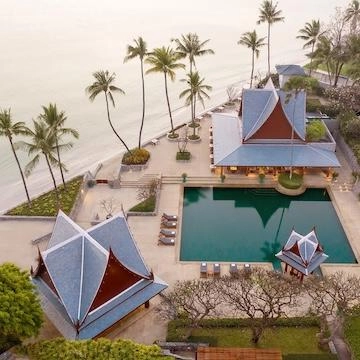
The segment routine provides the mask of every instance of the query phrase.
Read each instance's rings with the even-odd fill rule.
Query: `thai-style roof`
[[[260,139],[256,135],[264,126],[268,126],[259,137],[263,140],[280,140],[291,139],[292,135],[292,128],[294,128],[294,137],[305,141],[305,109],[306,99],[305,92],[301,91],[295,95],[288,94],[281,90],[276,90],[270,78],[264,89],[244,89],[242,97],[242,112],[243,132],[242,136],[244,141],[248,141],[251,139]]]
[[[311,274],[321,263],[325,261],[328,257],[323,251],[323,249],[319,243],[314,229],[308,234],[304,236],[293,230],[292,231],[288,240],[281,251],[275,255],[276,257],[300,272],[305,275]]]
[[[305,76],[306,74],[304,70],[301,66],[297,65],[289,64],[291,65],[277,65],[275,66],[276,70],[279,75],[298,76]]]
[[[125,218],[119,214],[86,231],[82,229],[60,211],[57,217],[52,236],[47,249],[39,254],[39,261],[38,268],[32,273],[34,282],[42,296],[44,305],[48,315],[66,338],[91,338],[97,335],[166,288],[167,284],[153,275],[144,262],[127,225]]]
[[[306,97],[303,91],[296,94],[289,94],[275,89],[270,80],[264,89],[247,89],[243,91],[242,104],[242,118],[234,114],[214,113],[212,117],[213,137],[213,153],[215,166],[234,166],[249,167],[253,166],[304,167],[340,167],[340,164],[334,152],[335,143],[325,144],[305,142],[306,128],[306,115],[305,111]]]

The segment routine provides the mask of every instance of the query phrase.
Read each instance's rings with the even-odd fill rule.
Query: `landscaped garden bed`
[[[56,198],[55,190],[52,190],[40,196],[31,201],[31,208],[26,202],[12,209],[6,213],[6,215],[29,216],[56,216],[58,212],[58,206]],[[66,183],[66,192],[64,189],[63,185],[58,187],[60,203],[61,210],[67,214],[70,214],[76,200],[81,185],[83,180],[82,175]]]
[[[137,148],[132,150],[129,152],[125,153],[122,159],[122,164],[129,165],[141,165],[146,164],[150,157],[150,152],[143,148]]]
[[[294,173],[293,172],[290,179],[290,173],[286,172],[288,173],[283,173],[279,174],[278,179],[279,184],[285,188],[288,189],[298,189],[302,186],[303,182],[303,178],[301,175]]]
[[[317,333],[320,331],[318,319],[307,316],[306,318],[299,318],[279,319],[277,325],[266,329],[263,336],[256,346],[251,340],[251,331],[247,326],[249,323],[250,319],[210,319],[202,321],[200,327],[193,329],[190,337],[185,341],[208,343],[212,346],[223,347],[248,347],[271,348],[279,348],[284,355],[296,354],[311,355],[313,359],[317,359],[317,355],[322,356],[318,359],[333,359],[332,355],[318,347]],[[174,320],[169,323],[168,328],[167,341],[183,341],[185,335],[188,329],[186,320]],[[298,359],[296,356],[288,359]],[[304,359],[307,357],[299,357],[299,359]]]

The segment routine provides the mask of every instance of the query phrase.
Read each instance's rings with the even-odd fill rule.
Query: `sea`
[[[67,114],[67,125],[80,131],[80,140],[75,140],[73,148],[61,155],[67,168],[66,178],[71,178],[88,170],[93,170],[100,164],[125,150],[108,126],[104,96],[100,95],[91,103],[84,89],[93,82],[92,72],[100,70],[107,70],[116,74],[115,85],[124,90],[126,95],[115,94],[116,107],[110,109],[112,121],[118,132],[131,147],[136,146],[142,111],[140,64],[138,58],[124,63],[127,44],[133,44],[133,39],[142,36],[147,43],[149,50],[162,46],[173,46],[172,40],[190,32],[197,33],[202,41],[210,39],[207,46],[215,51],[215,55],[209,55],[196,59],[196,66],[205,83],[212,86],[211,97],[205,104],[205,108],[197,106],[199,112],[227,101],[227,89],[232,86],[239,90],[249,85],[251,66],[251,50],[236,43],[244,32],[256,30],[260,37],[267,37],[267,24],[257,25],[261,1],[255,0],[183,0],[179,2],[168,0],[135,0],[127,1],[105,0],[0,0],[0,109],[11,109],[13,121],[24,121],[30,128],[42,110],[41,106],[53,103]],[[303,42],[296,37],[300,28],[313,19],[320,19],[324,25],[329,22],[337,7],[344,8],[350,2],[343,0],[278,0],[277,5],[285,19],[271,27],[271,66],[274,71],[275,64],[305,64],[308,51],[302,48]],[[146,113],[143,134],[143,143],[169,130],[169,119],[165,97],[163,74],[149,74],[145,76],[146,99]],[[7,138],[1,137],[0,142],[0,214],[26,199],[20,176]],[[176,125],[190,120],[190,110],[178,96],[185,86],[180,80],[185,78],[187,70],[178,70],[175,81],[168,83],[170,101]],[[51,178],[42,160],[27,179],[30,195],[33,197],[51,188]],[[267,47],[263,46],[254,66],[257,79],[263,78],[267,68]],[[30,159],[27,153],[19,150],[18,154],[23,168]],[[188,60],[183,60],[184,64],[188,67]],[[56,170],[57,181],[60,177]]]

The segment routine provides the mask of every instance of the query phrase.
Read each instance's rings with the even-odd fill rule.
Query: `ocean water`
[[[266,24],[256,25],[260,1],[246,0],[229,0],[222,2],[212,0],[184,1],[180,3],[166,0],[120,2],[113,0],[96,1],[92,0],[14,0],[10,1],[0,0],[0,108],[11,108],[13,120],[26,122],[30,127],[41,111],[41,106],[52,102],[67,113],[67,126],[78,129],[80,137],[71,150],[63,154],[63,160],[70,171],[65,175],[69,178],[95,167],[99,164],[124,150],[107,123],[105,102],[101,95],[91,104],[85,93],[85,88],[93,82],[92,72],[102,69],[116,73],[116,84],[126,92],[125,96],[115,95],[116,107],[111,109],[111,116],[116,128],[130,146],[136,146],[142,110],[140,68],[138,58],[123,64],[127,44],[131,44],[133,39],[142,36],[147,42],[149,49],[170,44],[170,39],[178,37],[183,33],[197,32],[201,40],[211,39],[208,45],[217,53],[197,59],[197,68],[207,84],[212,86],[211,99],[206,103],[206,107],[211,107],[227,100],[226,89],[230,84],[240,88],[249,81],[251,66],[251,50],[236,44],[242,33],[256,29],[259,36],[266,36]],[[308,21],[318,18],[325,23],[334,12],[335,6],[346,7],[348,0],[304,0],[300,3],[296,0],[281,0],[278,4],[286,21],[274,25],[271,30],[271,64],[304,63],[306,59],[301,40],[296,39],[297,32]],[[148,74],[146,78],[146,115],[143,136],[144,142],[166,131],[169,125],[162,74]],[[0,213],[26,199],[20,178],[7,138],[0,138]],[[185,87],[179,80],[185,77],[185,70],[177,71],[177,80],[169,83],[169,95],[176,125],[189,120],[190,112],[178,95]],[[28,179],[29,192],[33,196],[51,187],[51,180],[44,163],[40,163]],[[255,74],[263,74],[267,67],[266,58],[267,54],[265,46],[255,64]],[[29,161],[28,154],[18,151],[23,166]]]

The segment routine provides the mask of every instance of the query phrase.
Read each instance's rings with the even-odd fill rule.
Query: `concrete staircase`
[[[145,174],[137,180],[121,180],[120,185],[122,187],[133,188],[137,188],[140,186],[144,186],[149,185],[152,181],[157,180],[161,181],[161,174]]]

